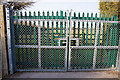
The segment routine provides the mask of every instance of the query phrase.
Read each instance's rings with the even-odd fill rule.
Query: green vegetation
[[[110,0],[110,1],[109,0],[106,2],[102,0],[100,0],[100,2],[99,2],[99,8],[101,13],[103,17],[104,13],[106,14],[106,18],[109,13],[111,18],[111,15],[114,15],[117,16],[120,19],[120,1],[112,1]],[[109,1],[109,2],[108,2]]]
[[[4,0],[0,0],[0,3],[6,5],[6,7],[12,7],[13,5],[13,9],[16,10],[21,10],[26,8],[27,7],[31,6],[34,2],[29,2],[29,0],[24,0],[26,1],[22,0],[10,0],[8,1]]]

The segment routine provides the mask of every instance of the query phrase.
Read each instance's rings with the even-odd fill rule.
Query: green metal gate
[[[88,12],[86,18],[84,13],[83,12],[81,17],[79,12],[77,15],[75,12],[64,11],[60,11],[60,15],[58,11],[57,11],[55,16],[55,12],[51,12],[51,16],[49,10],[45,16],[45,12],[40,12],[38,11],[36,16],[36,12],[29,12],[29,14],[26,12],[16,12],[13,20],[11,17],[10,22],[12,25],[14,21],[14,26],[10,27],[12,32],[14,32],[10,35],[7,36],[11,38],[11,42],[15,45],[11,47],[13,48],[11,52],[9,50],[10,61],[10,63],[13,62],[10,66],[11,68],[13,65],[13,70],[16,71],[71,71],[92,70],[109,70],[116,69],[117,61],[118,42],[119,38],[119,29],[118,22],[116,16],[112,16],[110,19],[109,16],[105,15],[102,18],[100,14],[99,18],[96,13],[94,17],[92,12],[90,17]],[[10,53],[13,53],[13,58],[11,55],[10,57]],[[7,46],[10,46],[9,42]],[[9,30],[9,25],[8,27],[8,32]],[[74,14],[74,16],[71,15]]]
[[[110,17],[109,15],[102,15],[100,14],[98,18],[97,12],[93,18],[93,13],[90,14],[90,16],[88,12],[86,17],[84,12],[81,17],[79,12],[77,15],[75,11],[74,13],[70,12],[75,16],[70,16],[70,27],[69,47],[69,61],[68,70],[71,71],[80,71],[97,70],[109,70],[116,69],[117,65],[117,56],[119,36],[119,27],[117,19],[114,15]]]

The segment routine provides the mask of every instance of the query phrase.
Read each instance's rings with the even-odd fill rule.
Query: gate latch
[[[71,46],[79,46],[79,38],[72,38],[70,40],[71,42]]]
[[[58,43],[59,46],[66,46],[67,42],[67,39],[65,38],[59,38]]]

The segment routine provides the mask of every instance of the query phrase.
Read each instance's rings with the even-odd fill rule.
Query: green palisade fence
[[[114,16],[105,15],[104,13],[103,17],[100,13],[99,18],[97,15],[99,14],[95,13],[95,17],[93,13],[88,13],[85,17],[85,13],[78,13],[74,12],[71,20],[82,20],[80,21],[73,21],[73,22],[72,26],[67,26],[67,22],[62,21],[62,20],[66,20],[67,16],[70,23],[70,15],[67,15],[67,12],[61,11],[60,12],[60,16],[58,11],[56,12],[50,12],[48,11],[46,15],[44,11],[42,12],[38,11],[38,13],[29,11],[31,12],[23,12],[16,12],[14,18],[15,19],[28,19],[28,21],[26,20],[20,20],[22,21],[16,20],[14,22],[14,26],[15,32],[14,30],[15,38],[15,45],[19,46],[15,48],[16,60],[16,68],[19,69],[39,69],[39,63],[40,65],[39,57],[41,57],[41,65],[42,69],[62,69],[66,66],[64,66],[65,60],[65,48],[55,48],[58,47],[62,47],[69,44],[70,43],[64,43],[67,39],[65,40],[60,40],[60,46],[58,44],[60,39],[66,38],[66,32],[67,28],[72,27],[71,34],[72,38],[74,39],[78,39],[78,45],[77,44],[77,40],[71,40],[71,45],[66,48],[73,46],[72,50],[71,48],[71,64],[72,69],[92,69],[93,66],[94,48],[74,48],[75,45],[79,47],[83,46],[87,46],[91,47],[95,45],[95,40],[96,30],[99,26],[97,42],[97,46],[118,46],[119,36],[119,28],[117,23],[110,23],[104,22],[106,23],[100,22],[98,26],[96,21],[95,23],[94,21],[98,20],[105,21],[117,21],[117,17],[113,15]],[[103,49],[97,49],[96,62],[95,68],[97,69],[110,68],[114,65],[116,68],[117,50],[117,49],[107,49],[101,48]],[[45,47],[38,47],[39,43],[38,37],[40,36],[40,45]],[[81,21],[83,20],[95,20],[92,22],[88,21],[89,22]],[[39,35],[38,30],[39,26],[41,30],[40,34]],[[57,46],[54,48],[48,48],[52,46]],[[68,39],[70,39],[70,34],[68,34]],[[70,52],[67,52],[67,57],[70,53]],[[39,48],[41,49],[40,55],[39,52]],[[21,46],[25,46],[23,47],[19,47]],[[68,61],[69,63],[69,59],[68,57]],[[40,23],[40,25],[37,24]],[[35,19],[33,20],[30,19]],[[48,20],[53,20],[51,21]]]

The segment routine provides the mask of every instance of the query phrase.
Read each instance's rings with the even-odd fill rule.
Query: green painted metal
[[[51,41],[52,47],[54,44],[54,30],[53,32],[54,28],[54,22],[52,22],[52,34]],[[52,12],[52,20],[54,16],[54,12]]]
[[[76,28],[75,30],[76,27],[76,22],[74,20],[73,24],[74,22],[73,31],[73,35],[72,33],[73,37],[74,39],[75,37]],[[75,65],[75,57],[76,53],[75,52],[75,48],[73,51],[73,58],[72,56],[73,62],[74,67]],[[71,41],[71,45],[74,46],[75,46],[75,41]],[[76,13],[74,11],[74,17],[72,18],[76,19]],[[72,30],[71,29],[71,31],[72,31]]]
[[[52,23],[49,27],[49,21],[47,22],[47,26],[45,26],[45,21],[43,21],[43,25],[39,27],[41,27],[41,45],[44,46],[58,46],[58,42],[59,38],[65,38],[67,33],[66,32],[67,23],[65,22],[64,24],[61,20],[60,23],[60,27],[59,25],[59,21],[55,21],[56,25],[54,27],[54,21],[52,21]],[[25,20],[25,24],[24,24],[20,22],[20,26],[17,20],[16,25],[16,33],[15,38],[16,45],[38,45],[38,39],[37,41],[38,34],[36,33],[38,33],[37,29],[38,29],[36,21],[29,21],[29,26]],[[94,46],[95,42],[95,35],[96,31],[97,23],[95,23],[95,29],[92,21],[90,25],[89,26],[89,22],[86,23],[86,27],[85,26],[85,22],[82,22],[82,28],[80,28],[80,22],[78,22],[78,24],[74,21],[73,22],[73,27],[72,34],[73,38],[79,38],[79,46]],[[97,46],[117,46],[118,44],[118,27],[115,26],[118,24],[112,24],[108,23],[106,26],[106,23],[103,23],[103,27],[101,23],[99,23],[99,27],[98,42]],[[60,68],[60,69],[64,67],[63,62],[63,58],[65,51],[61,49],[54,49],[42,48],[41,51],[42,59],[41,57],[42,62],[42,66],[45,70],[45,68],[49,69],[51,67],[52,69],[56,67],[56,69]],[[38,67],[38,53],[37,49],[23,48],[17,48],[16,51],[17,60],[18,67],[24,68],[24,67],[29,65],[29,69],[30,68]],[[83,66],[85,69],[90,68],[92,67],[93,49],[73,49],[72,52],[73,52],[72,57],[72,64],[71,64],[73,68],[79,68],[79,66],[82,70]],[[98,49],[97,52],[96,64],[96,68],[104,68],[108,67],[108,68],[112,66],[112,64],[116,65],[115,61],[117,56],[117,50],[113,49],[112,50],[108,49]],[[18,16],[19,19],[23,18],[24,19],[66,19],[67,15],[65,11],[65,16],[63,16],[63,11],[60,11],[60,16],[58,15],[58,11],[56,12],[56,16],[54,16],[54,12],[52,12],[52,16],[49,16],[49,12],[47,12],[47,16],[45,16],[45,12],[43,10],[43,16],[40,15],[40,12],[38,12],[38,16],[37,17],[35,11],[33,14],[35,15],[31,16],[31,12],[29,12],[29,17],[25,11],[25,16],[21,15],[19,15],[19,17],[17,12],[15,17],[14,15],[15,20]],[[72,16],[72,19],[87,20],[104,20],[108,21],[108,20],[112,21],[113,19],[108,17],[110,16],[108,15],[106,19],[105,14],[102,18],[100,14],[100,16],[98,19],[97,14],[96,12],[95,17],[93,17],[93,12],[89,18],[89,13],[87,13],[87,17],[86,18],[83,12],[82,17],[80,17],[80,13],[78,13],[78,17],[76,16],[76,12],[74,12],[74,16]],[[72,45],[76,46],[76,42],[74,41],[72,41]],[[114,17],[114,22],[115,21],[117,21],[116,17]],[[77,25],[78,25],[78,29],[77,29],[76,25]],[[80,34],[80,31],[82,31],[82,34]],[[94,29],[94,34],[93,35],[93,31]],[[59,45],[62,46],[63,46],[63,44]],[[79,31],[76,33],[77,30]],[[86,32],[85,29],[85,27],[86,28]],[[103,37],[102,38],[102,39],[99,38]],[[70,20],[70,15],[69,18]],[[90,29],[90,34],[89,32]],[[65,40],[61,41],[62,42]],[[23,56],[22,54],[23,51]],[[94,35],[94,39],[93,37]],[[107,59],[108,57],[108,61]],[[103,61],[104,59],[104,63]]]
[[[81,53],[81,58],[80,63],[84,65],[81,65],[81,67],[84,67],[85,66],[84,63],[85,65],[84,61],[84,57],[83,59],[84,55],[84,50],[82,48]],[[84,44],[84,35],[85,37],[84,32],[84,22],[82,22],[82,41],[81,46],[85,45]],[[82,15],[82,19],[84,20],[84,12]]]
[[[29,44],[32,45],[32,23],[33,22],[29,21]],[[30,57],[30,61],[33,62],[33,60],[32,56],[33,58],[32,49],[28,48],[28,51],[32,52],[29,54],[28,52],[28,57]],[[32,19],[31,12],[29,10],[29,15],[30,19]],[[29,63],[30,67],[32,68],[33,67],[32,64]]]
[[[91,64],[91,56],[92,56],[90,52],[92,50],[87,50],[86,53],[86,55],[89,55],[88,58],[88,64]],[[87,21],[86,25],[87,23],[86,34],[86,46],[90,45],[88,43],[88,30],[89,26],[88,28],[89,25]],[[89,19],[89,13],[87,13],[87,19]],[[87,56],[86,57],[85,63],[87,63]],[[89,67],[90,69],[90,66]]]
[[[107,26],[106,33],[106,37],[105,40],[106,38],[105,45],[106,46],[108,46],[108,42],[109,30],[109,23],[107,23],[107,24],[106,28]],[[105,53],[104,57],[105,55],[104,60],[104,68],[106,68],[107,60],[106,62],[107,58],[107,50],[105,48]],[[109,13],[107,17],[108,19],[106,20],[109,20]]]
[[[79,66],[79,61],[80,59],[79,54],[80,56],[80,51],[81,50],[77,49],[77,66]],[[79,44],[80,46],[80,22],[78,22],[78,32]],[[78,13],[78,19],[80,19],[80,13]]]
[[[93,28],[93,22],[91,22],[91,28],[90,33],[91,31],[90,36],[90,46],[92,46],[92,40]],[[93,13],[91,13],[91,20],[93,20]]]
[[[27,25],[27,21],[25,21],[25,35],[24,33],[25,37],[25,45],[29,44],[28,43],[28,41],[27,34],[28,34],[27,30],[28,26]],[[27,52],[28,54],[28,49],[25,49],[26,54],[24,55],[26,56],[25,61],[26,65],[25,63],[26,67],[28,65],[27,61],[28,63],[28,56]],[[25,16],[26,20],[28,17],[27,16],[27,12],[25,12]]]
[[[113,23],[111,23],[110,28],[110,33],[109,37],[110,35],[109,40],[109,46],[111,46],[112,39],[112,35],[113,29],[112,30]],[[111,54],[112,50],[109,50],[108,57],[107,67],[110,67],[110,61],[111,61],[110,57],[112,53]],[[111,20],[113,20],[113,16],[111,16]]]
[[[34,34],[33,44],[36,45],[37,45],[37,41],[38,43],[37,38],[38,33],[37,35],[36,33],[37,29],[36,28],[36,22],[34,21],[34,28],[33,29],[34,31],[33,36]],[[33,54],[33,63],[34,61],[33,67],[36,67],[38,62],[37,59],[37,55],[38,55],[36,51],[36,49],[34,50],[35,52],[35,54]],[[33,16],[34,20],[36,17],[36,14],[34,10],[34,18]],[[39,17],[39,13],[38,11],[38,15]]]
[[[96,31],[97,23],[95,21],[95,25],[94,34],[94,46],[95,44],[95,39]],[[95,20],[97,20],[97,12],[95,15]]]
[[[43,20],[43,25],[42,32],[43,30],[42,37],[43,35],[42,40],[42,45],[45,45],[45,22]],[[43,10],[43,16],[41,18],[45,19],[45,12]]]
[[[47,46],[49,46],[49,22],[47,20]],[[47,50],[47,68],[49,68],[49,67],[50,55],[49,57],[50,54],[48,48]],[[47,13],[47,19],[49,19],[49,10]]]
[[[105,49],[102,49],[100,55],[101,53],[100,60],[100,66],[101,64],[100,68],[102,68],[103,64],[104,64],[103,61],[102,62],[104,55],[105,57],[104,50]],[[101,28],[103,28],[102,33],[102,41],[101,46],[104,46],[104,41],[105,29],[105,23],[103,23],[103,27]],[[104,13],[103,20],[105,20],[105,15]]]
[[[112,28],[113,26],[113,31],[112,42],[112,46],[115,46],[116,42],[116,35],[115,37],[117,30],[114,28],[116,28],[116,24],[114,22],[113,24]],[[111,56],[112,57],[111,62],[111,66],[114,65],[114,67],[116,63],[115,62],[116,57],[117,53],[115,49],[114,49]],[[113,19],[115,22],[116,18],[116,17],[115,14]]]
[[[20,26],[20,30],[21,34],[20,32],[21,40],[20,38],[21,42],[22,46],[24,44],[23,41],[23,31],[24,33],[23,29],[24,25],[23,27],[23,22],[22,20]],[[20,56],[22,57],[22,60],[21,62],[23,66],[24,66],[24,56],[26,54],[24,54]],[[23,18],[23,15],[21,11],[20,14],[21,18]],[[23,53],[23,49],[22,47],[22,51]]]
[[[99,61],[99,57],[100,49],[97,50],[97,56],[96,63],[96,67],[97,69],[99,64],[100,66]],[[100,36],[101,27],[101,23],[99,23],[99,27],[98,40],[98,44],[96,45],[100,46],[100,38],[101,34]],[[101,20],[101,13],[99,16],[99,20]]]
[[[16,42],[18,42],[17,45],[20,44],[20,38],[19,37],[20,33],[19,30],[20,32],[18,22],[17,20],[17,32],[15,33],[19,34],[17,36],[18,41]],[[20,67],[20,49],[18,47],[18,67]],[[19,13],[16,13],[16,16],[18,16],[18,19],[21,19],[21,17],[17,15],[19,15]]]
[[[59,58],[58,54],[58,50],[56,50],[55,58],[56,58],[55,62],[56,66],[55,64],[56,68],[57,70],[58,62],[58,58]],[[58,22],[56,22],[56,34],[59,35],[58,30]],[[56,13],[56,19],[60,18],[59,17],[58,14],[58,10]],[[58,46],[58,40],[56,40],[56,46]]]
[[[53,32],[54,28],[54,22],[52,22],[52,30],[51,41],[51,45],[54,46],[54,30]],[[54,51],[52,49],[51,52],[52,56],[51,54],[52,58],[52,66],[50,67],[54,68]],[[52,11],[52,20],[54,17],[54,13]]]
[[[65,38],[67,33],[66,32],[66,28],[67,26],[65,21],[64,26],[64,36]],[[67,13],[65,11],[65,15],[64,19],[67,19]]]
[[[86,32],[86,40],[85,45],[88,46],[88,27],[89,25],[87,21],[86,25],[87,23]],[[85,50],[85,64],[87,64],[87,59],[91,59],[87,57],[89,56],[87,55],[91,56],[92,55],[88,54],[89,50]],[[87,13],[87,19],[89,17],[89,13]],[[88,66],[85,66],[85,70],[86,68]]]

